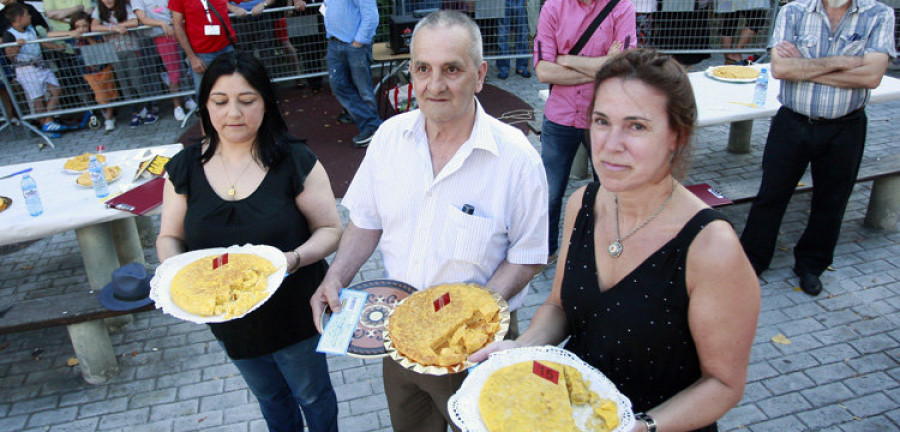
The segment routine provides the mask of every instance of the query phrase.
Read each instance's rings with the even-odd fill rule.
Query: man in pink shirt
[[[588,140],[589,115],[588,110],[593,97],[593,80],[596,73],[609,57],[622,50],[626,37],[632,46],[636,43],[635,30],[635,7],[631,0],[619,0],[577,55],[568,54],[585,31],[611,0],[548,0],[541,9],[537,33],[534,42],[534,69],[541,82],[551,84],[551,91],[545,106],[541,135],[542,149],[542,159],[547,175],[549,191],[549,251],[551,263],[557,254],[560,216],[563,196],[574,157],[579,145],[584,145],[590,154],[590,146]]]

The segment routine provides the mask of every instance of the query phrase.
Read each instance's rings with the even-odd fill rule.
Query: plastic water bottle
[[[768,81],[768,74],[766,68],[762,68],[761,71],[756,80],[754,93],[753,98],[753,103],[759,108],[764,107],[766,103],[766,97]]]
[[[41,215],[43,211],[42,203],[39,194],[35,180],[29,174],[25,174],[21,181],[21,186],[26,206],[30,215],[34,217]]]
[[[109,195],[108,185],[105,176],[103,165],[98,160],[96,155],[90,156],[89,171],[93,189],[98,198],[102,198]]]

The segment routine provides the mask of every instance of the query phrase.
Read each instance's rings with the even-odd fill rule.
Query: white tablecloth
[[[102,199],[96,198],[92,189],[78,185],[75,181],[77,175],[66,173],[63,169],[66,158],[0,167],[0,176],[30,167],[34,169],[30,174],[36,181],[44,210],[42,215],[33,218],[28,214],[20,186],[21,175],[0,181],[0,195],[13,199],[13,206],[0,213],[0,246],[24,241],[43,238],[74,229],[133,216],[128,212],[106,208]],[[139,157],[148,149],[154,153],[168,156],[172,156],[182,148],[180,143],[140,149],[109,152],[104,153],[107,157],[106,165],[119,165],[123,170],[123,174],[118,180],[110,184],[110,196],[143,182],[130,183],[138,167]]]
[[[773,78],[769,69],[770,76],[768,86],[766,107],[759,108],[746,105],[752,103],[754,83],[736,84],[719,81],[706,76],[705,71],[688,73],[693,88],[698,108],[697,126],[699,127],[772,117],[781,106],[777,99],[780,88],[780,80]],[[870,104],[887,102],[900,99],[900,80],[885,75],[879,87],[871,92]],[[541,98],[545,101],[548,95],[548,90],[541,90]],[[769,64],[759,64],[757,68],[769,68]]]

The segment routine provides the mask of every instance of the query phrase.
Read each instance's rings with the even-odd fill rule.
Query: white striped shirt
[[[380,126],[341,204],[349,209],[352,222],[360,228],[383,230],[379,247],[387,278],[402,281],[420,289],[443,283],[465,282],[485,284],[504,260],[514,264],[541,264],[547,261],[548,241],[547,180],[539,155],[520,131],[486,114],[476,102],[476,120],[471,134],[435,178],[426,134],[424,115],[418,110],[392,117]],[[510,310],[515,310],[524,299],[527,287],[509,301]],[[466,204],[475,207],[472,215],[465,214],[461,209]]]
[[[832,33],[826,11],[820,0],[796,0],[784,6],[779,13],[770,43],[770,49],[782,41],[788,41],[795,45],[804,58],[819,58],[837,56],[861,56],[875,52],[885,53],[890,57],[896,57],[893,35],[894,27],[894,15],[890,8],[874,0],[851,0],[851,5],[840,23],[836,32]],[[864,107],[869,98],[870,89],[847,89],[806,81],[793,81],[781,80],[781,90],[778,99],[784,106],[798,113],[814,118],[837,118]]]

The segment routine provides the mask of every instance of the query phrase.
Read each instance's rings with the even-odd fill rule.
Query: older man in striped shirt
[[[517,334],[514,312],[522,303],[526,286],[547,260],[547,183],[539,155],[520,131],[486,114],[474,95],[482,89],[488,64],[483,60],[481,34],[474,21],[459,12],[444,10],[430,14],[415,27],[411,49],[410,72],[420,109],[392,117],[379,128],[342,202],[351,216],[332,266],[311,301],[314,319],[317,324],[326,305],[340,311],[339,289],[349,283],[378,245],[382,255],[386,278],[400,280],[420,289],[443,283],[468,282],[484,285],[506,298],[511,311],[510,334]],[[384,385],[394,431],[445,432],[449,422],[447,402],[465,378],[465,373],[436,376],[409,371],[388,357],[383,362]]]
[[[879,85],[890,59],[897,56],[893,39],[894,15],[890,8],[874,0],[796,0],[783,7],[778,17],[770,44],[772,56],[772,75],[781,80],[779,100],[783,105],[772,121],[762,161],[763,176],[759,192],[753,203],[741,239],[744,248],[758,275],[767,269],[774,253],[778,232],[786,207],[799,180],[809,164],[815,188],[807,227],[794,249],[794,270],[802,290],[813,297],[823,290],[819,276],[832,262],[844,213],[856,179],[865,144],[867,120],[864,109],[871,90]]]

